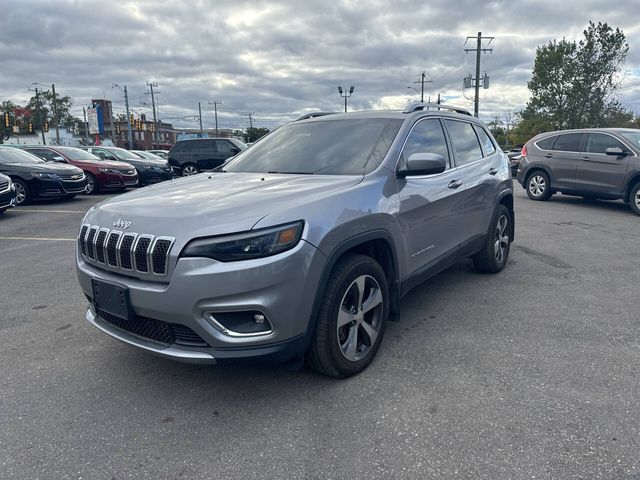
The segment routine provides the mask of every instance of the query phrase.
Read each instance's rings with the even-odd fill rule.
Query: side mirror
[[[56,156],[52,157],[52,160],[59,163],[68,163],[68,162],[64,157],[60,156]]]
[[[397,175],[400,179],[408,176],[429,175],[441,173],[446,170],[446,159],[441,155],[433,153],[413,153],[406,161],[406,167],[397,171]]]
[[[628,153],[621,148],[619,147],[610,147],[605,150],[605,154],[613,156],[618,156],[618,157],[627,155]]]
[[[240,149],[238,148],[233,147],[230,149],[230,153],[233,155],[238,155],[236,154],[240,153]]]

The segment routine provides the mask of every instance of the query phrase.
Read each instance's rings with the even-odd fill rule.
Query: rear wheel
[[[527,186],[526,191],[530,199],[541,201],[547,200],[552,196],[549,177],[545,172],[539,170],[532,173],[528,178],[526,184]]]
[[[25,205],[31,202],[32,198],[30,190],[28,186],[24,181],[16,179],[12,179],[16,189],[16,205]]]
[[[96,193],[100,190],[97,184],[96,179],[94,175],[88,172],[85,172],[85,174],[87,181],[85,192],[88,195]]]
[[[199,170],[197,166],[193,164],[187,164],[182,167],[181,171],[181,175],[183,176],[187,176],[194,175],[199,173]]]
[[[640,215],[640,181],[632,189],[630,193],[629,201],[629,205],[631,209],[636,215]]]
[[[385,325],[389,312],[389,293],[387,280],[383,269],[373,258],[363,255],[347,255],[337,263],[328,281],[319,310],[315,333],[308,354],[308,359],[311,366],[321,373],[338,378],[345,378],[359,373],[369,365],[375,356],[384,335]]]
[[[511,213],[504,205],[500,205],[493,219],[482,250],[472,257],[475,268],[482,273],[496,273],[504,269],[509,256],[512,224],[511,226],[512,217]]]

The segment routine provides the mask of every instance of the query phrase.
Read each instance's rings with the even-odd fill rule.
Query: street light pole
[[[200,132],[201,138],[203,134],[203,132],[202,116],[201,109],[201,102],[198,102],[199,118]]]
[[[157,119],[155,101],[155,97],[153,88],[159,85],[155,82],[147,82],[147,86],[150,86],[150,91],[152,102],[153,117],[154,121],[154,126],[153,139],[156,144],[156,148],[158,145],[158,136]]]
[[[338,86],[337,88],[340,95],[340,96],[344,98],[344,110],[346,114],[347,112],[347,100],[353,93],[355,88],[354,86],[350,86],[349,91],[343,90],[342,86]]]
[[[219,132],[218,127],[217,110],[217,106],[218,104],[222,104],[222,102],[216,100],[212,101],[207,102],[214,105],[214,109],[215,123],[216,136],[218,136]]]

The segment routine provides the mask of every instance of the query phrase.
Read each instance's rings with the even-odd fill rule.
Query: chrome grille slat
[[[170,253],[175,241],[174,237],[167,237],[112,230],[89,224],[83,224],[79,233],[78,239],[80,252],[84,259],[94,265],[117,273],[119,269],[124,274],[134,272],[156,276],[163,276],[168,274]]]

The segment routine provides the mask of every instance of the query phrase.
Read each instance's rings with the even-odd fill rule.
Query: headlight
[[[35,177],[40,178],[51,178],[56,179],[58,178],[57,175],[50,173],[34,172],[30,173]]]
[[[237,261],[270,256],[286,251],[296,246],[300,240],[304,225],[303,220],[293,223],[279,226],[240,234],[206,238],[194,240],[186,246],[181,255],[183,257],[206,257],[225,262]]]
[[[150,165],[144,165],[144,167],[145,169],[149,169],[154,168]]]
[[[118,173],[118,171],[110,168],[98,168],[99,171],[103,173]]]

